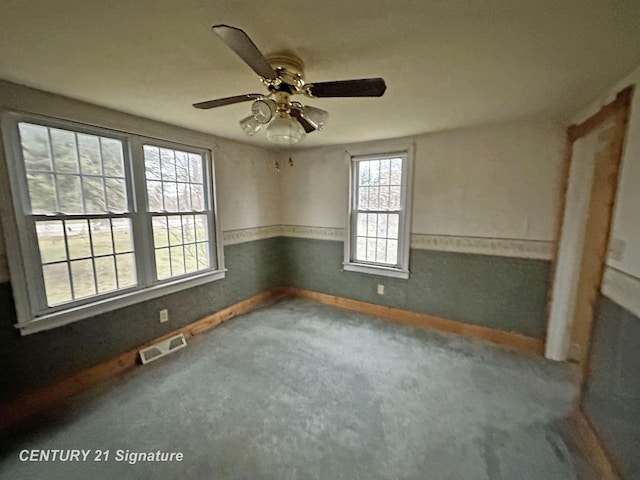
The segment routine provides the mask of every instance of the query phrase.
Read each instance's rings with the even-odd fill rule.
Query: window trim
[[[410,274],[409,265],[412,200],[413,167],[414,145],[405,145],[400,148],[387,151],[379,151],[347,152],[345,158],[349,171],[349,190],[346,233],[344,244],[344,253],[343,270],[404,279],[408,279]],[[357,162],[384,158],[399,157],[403,158],[402,185],[401,191],[399,237],[398,242],[398,262],[397,267],[367,262],[356,261],[354,257],[355,247],[356,218],[355,197],[357,190],[357,178],[356,174]]]
[[[3,110],[0,114],[4,161],[0,161],[0,209],[7,252],[11,252],[7,257],[17,317],[16,327],[25,335],[54,328],[87,318],[220,279],[225,277],[222,235],[219,218],[215,184],[215,164],[211,148],[186,144],[173,139],[167,140],[96,125],[34,113]],[[132,228],[137,234],[132,239],[138,278],[138,285],[78,301],[70,304],[47,308],[46,313],[38,310],[38,305],[42,303],[44,292],[38,285],[37,277],[42,277],[42,269],[38,267],[38,261],[27,259],[27,255],[40,255],[35,235],[28,229],[29,221],[22,210],[29,196],[17,126],[21,122],[37,123],[44,126],[115,138],[122,141],[125,155],[126,184],[129,204]],[[147,211],[146,181],[143,148],[144,143],[195,153],[202,155],[206,166],[204,173],[207,204],[206,214],[209,220],[209,238],[214,244],[209,252],[216,257],[216,266],[210,269],[163,280],[155,280],[155,262],[149,258],[154,255],[152,228],[146,220],[152,213]]]

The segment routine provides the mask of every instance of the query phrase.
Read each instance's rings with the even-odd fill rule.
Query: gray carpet
[[[285,300],[232,320],[207,333],[191,339],[188,347],[156,362],[135,369],[94,388],[4,434],[0,460],[0,478],[15,479],[203,479],[344,480],[405,479],[447,479],[564,480],[585,478],[584,467],[569,436],[566,420],[576,393],[568,366],[515,354],[483,343],[403,325],[302,300]],[[22,449],[92,449],[87,462],[20,462]],[[182,452],[183,462],[129,464],[115,459],[117,449],[139,452]],[[95,449],[111,450],[107,462],[94,462]]]

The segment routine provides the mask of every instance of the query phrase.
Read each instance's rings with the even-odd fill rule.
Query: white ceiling
[[[544,116],[566,119],[640,62],[640,1],[636,0],[352,0],[294,1],[186,0],[4,0],[0,6],[0,78],[166,122],[256,144],[266,145],[263,132],[250,139],[243,134],[236,122],[249,113],[249,102],[202,112],[191,107],[192,102],[246,93],[265,92],[256,75],[210,31],[210,25],[224,23],[244,29],[264,54],[285,49],[295,52],[305,61],[307,82],[382,76],[389,86],[383,98],[307,100],[309,104],[331,111],[326,130],[309,135],[303,145],[333,144],[403,136],[521,117]]]

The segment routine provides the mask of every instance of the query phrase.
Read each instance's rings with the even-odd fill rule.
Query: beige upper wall
[[[615,248],[611,250],[607,261],[608,265],[640,278],[640,214],[640,149],[640,66],[620,81],[596,101],[591,104],[576,115],[574,121],[579,123],[597,111],[603,105],[611,101],[619,91],[630,85],[635,85],[636,90],[633,98],[621,168],[619,183],[614,213],[610,245]]]
[[[278,175],[274,167],[275,153],[263,149],[141,118],[20,86],[0,80],[0,110],[28,112],[85,123],[211,149],[215,160],[218,209],[223,231],[278,224],[280,220],[278,211],[279,201]],[[3,235],[0,230],[0,283],[9,280]],[[0,161],[4,161],[4,151],[0,151]]]
[[[348,152],[388,152],[411,143],[415,143],[415,161],[412,233],[552,241],[554,236],[565,142],[564,126],[545,121],[527,120],[515,122],[487,125],[396,140],[305,150],[293,154],[294,166],[285,165],[282,172],[282,220],[283,224],[344,228],[346,221],[348,198],[348,167],[345,158]]]

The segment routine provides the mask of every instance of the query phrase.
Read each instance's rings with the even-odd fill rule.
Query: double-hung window
[[[395,153],[354,156],[350,157],[351,178],[350,185],[350,200],[348,234],[345,243],[345,256],[344,269],[354,271],[404,278],[408,278],[410,217],[409,192],[411,166],[409,150]]]
[[[212,154],[207,150],[79,124],[34,116],[7,114],[3,119],[3,133],[6,146],[6,164],[11,195],[2,202],[11,205],[3,211],[8,240],[9,259],[19,327],[24,334],[50,328],[223,277],[224,270],[214,205]]]

